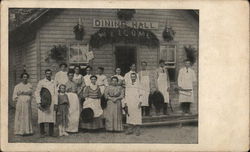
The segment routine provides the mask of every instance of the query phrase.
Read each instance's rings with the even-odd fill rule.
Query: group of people
[[[149,115],[150,111],[148,100],[149,95],[152,91],[150,73],[147,69],[147,62],[143,61],[141,64],[141,71],[137,73],[135,64],[131,64],[129,72],[122,76],[120,68],[116,68],[115,73],[111,78],[104,76],[104,67],[98,67],[97,74],[92,74],[92,69],[89,65],[86,69],[86,76],[80,75],[80,66],[75,66],[74,70],[67,71],[67,64],[64,63],[60,64],[60,71],[55,74],[55,79],[52,81],[52,70],[48,69],[45,70],[45,78],[38,82],[35,92],[35,97],[38,109],[38,121],[40,129],[40,136],[45,138],[45,124],[48,124],[49,130],[49,136],[54,136],[54,126],[58,126],[59,132],[59,136],[67,136],[71,133],[78,132],[79,129],[89,130],[105,128],[108,131],[116,131],[120,132],[124,130],[122,118],[125,114],[128,127],[125,132],[127,134],[133,134],[140,135],[140,126],[142,123],[142,115]],[[26,135],[33,134],[31,115],[31,100],[33,95],[32,86],[28,81],[29,74],[24,72],[21,76],[23,81],[14,87],[13,99],[16,103],[15,124],[14,130],[16,135]],[[184,114],[190,113],[190,105],[193,101],[193,83],[196,77],[189,60],[185,60],[185,67],[181,68],[179,72],[178,79],[179,101]],[[155,82],[157,91],[161,93],[164,99],[164,114],[167,114],[167,105],[169,102],[169,94],[170,86],[169,77],[164,60],[159,60],[159,68],[157,68]],[[105,101],[106,105],[104,108],[101,101]]]

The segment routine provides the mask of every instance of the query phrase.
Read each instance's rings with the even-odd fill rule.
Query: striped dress
[[[103,110],[102,110],[100,101],[101,93],[100,88],[96,85],[89,84],[91,85],[86,87],[85,86],[84,93],[85,100],[83,104],[83,109],[86,108],[91,108],[94,112],[94,117],[93,122],[84,123],[81,119],[80,128],[85,129],[97,129],[104,128],[103,119]]]

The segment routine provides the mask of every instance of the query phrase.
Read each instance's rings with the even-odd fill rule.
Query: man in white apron
[[[48,123],[49,125],[49,135],[52,136],[53,136],[54,132],[55,114],[56,114],[55,112],[57,105],[57,98],[56,83],[51,79],[52,73],[53,72],[49,69],[45,70],[45,78],[39,81],[35,92],[35,95],[38,108],[38,122],[40,126],[40,131],[41,137],[44,137],[45,135],[45,124]],[[44,109],[42,108],[41,97],[40,93],[42,89],[43,88],[44,88],[48,89],[51,96],[51,102],[50,106],[46,109]]]
[[[182,113],[186,115],[191,114],[190,109],[190,104],[194,102],[193,93],[193,82],[197,81],[196,80],[196,78],[195,73],[193,69],[191,69],[191,62],[188,60],[186,60],[185,63],[185,67],[181,68],[179,71],[178,79],[179,95],[179,101],[181,104]]]
[[[149,71],[147,69],[147,62],[143,61],[141,63],[141,70],[138,74],[139,76],[139,80],[141,85],[142,99],[142,116],[148,116],[150,112],[149,106],[148,99],[150,92],[150,84]]]
[[[160,60],[159,63],[159,67],[156,71],[156,84],[157,90],[161,92],[164,98],[163,114],[166,115],[168,115],[167,106],[168,108],[169,98],[169,94],[170,84],[168,72],[165,66],[165,62],[164,60]]]
[[[140,134],[140,125],[142,124],[141,107],[141,103],[142,105],[141,99],[140,99],[142,95],[141,92],[141,87],[139,82],[137,79],[137,74],[135,73],[131,73],[131,81],[128,81],[130,82],[126,84],[125,97],[125,107],[127,107],[128,112],[127,114],[126,123],[129,125],[127,131],[126,129],[126,134],[131,134],[135,132],[135,133],[138,137]]]
[[[124,78],[125,82],[125,86],[126,84],[127,83],[131,83],[131,76],[130,78],[131,73],[136,73],[136,64],[134,63],[132,63],[130,67],[130,71],[125,74]],[[138,79],[138,74],[137,77]]]

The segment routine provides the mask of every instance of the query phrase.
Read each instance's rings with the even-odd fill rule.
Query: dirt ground
[[[70,136],[56,137],[50,137],[40,138],[39,134],[39,130],[35,120],[33,121],[34,131],[34,135],[30,136],[18,136],[14,135],[14,110],[10,108],[9,115],[9,132],[8,130],[9,138],[9,142],[33,143],[156,143],[179,144],[193,144],[198,143],[198,126],[181,126],[183,127],[175,126],[163,126],[145,127],[141,128],[141,136],[129,135],[125,135],[124,132],[117,133],[107,132],[105,130],[101,130],[97,132],[80,132],[73,134],[68,135]],[[57,130],[55,128],[55,133]]]

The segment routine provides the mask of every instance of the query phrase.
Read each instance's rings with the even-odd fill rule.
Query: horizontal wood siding
[[[106,19],[117,20],[116,9],[93,9],[95,10],[87,9],[66,9],[57,16],[52,20],[43,25],[40,29],[40,42],[41,64],[41,73],[40,77],[43,78],[45,73],[43,72],[46,68],[50,68],[54,71],[53,74],[55,74],[58,70],[58,66],[55,62],[49,63],[45,62],[45,58],[46,58],[50,49],[55,45],[62,44],[66,44],[74,41],[75,43],[74,37],[73,28],[77,23],[80,16],[83,20],[85,30],[85,34],[83,42],[89,42],[90,36],[96,32],[99,28],[93,28],[93,19]],[[166,19],[168,19],[168,23],[172,26],[173,30],[176,32],[174,40],[177,44],[177,72],[183,65],[183,61],[185,60],[186,56],[184,49],[184,46],[188,45],[192,45],[193,47],[198,48],[198,44],[199,36],[198,38],[199,26],[198,21],[193,18],[188,11],[184,10],[136,10],[133,20],[141,21],[158,22],[159,26],[158,30],[152,30],[159,39],[161,44],[166,43],[162,37],[162,33],[165,27]],[[111,76],[115,67],[114,63],[113,48],[112,44],[108,44],[100,48],[93,50],[95,58],[91,63],[96,71],[97,66],[104,66],[106,74]],[[151,71],[155,69],[158,65],[158,60],[157,55],[159,49],[154,49],[143,46],[137,46],[137,51],[139,51],[140,56],[140,60],[145,60],[148,62],[148,66]],[[178,97],[176,93],[173,96],[173,101],[177,107],[178,104]],[[197,104],[194,104],[192,111],[197,113]],[[195,70],[198,74],[198,66],[196,62],[193,67]],[[195,102],[197,103],[197,90],[195,90]]]
[[[21,75],[24,71],[24,65],[26,66],[26,70],[27,72],[30,76],[29,81],[32,85],[33,86],[33,90],[35,90],[37,83],[37,62],[36,45],[35,40],[33,40],[29,42],[20,46],[14,48],[9,51],[13,52],[13,56],[12,53],[10,53],[11,57],[10,58],[12,65],[10,65],[11,72],[15,73],[15,74],[14,78],[9,77],[9,78],[14,80],[13,81],[14,84],[10,91],[10,98],[8,99],[12,99],[12,97],[14,86],[22,81],[21,76],[20,78]],[[37,111],[36,108],[36,103],[33,97],[32,104],[32,111],[35,116],[36,116]],[[11,102],[11,105],[15,106],[12,100],[8,100]]]

